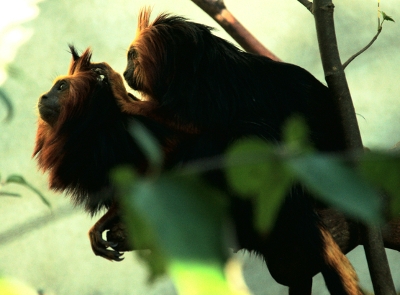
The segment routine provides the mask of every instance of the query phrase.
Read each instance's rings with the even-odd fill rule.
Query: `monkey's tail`
[[[363,293],[359,286],[359,281],[356,273],[348,258],[344,255],[328,230],[323,225],[319,225],[320,230],[323,243],[323,255],[325,262],[322,272],[327,287],[331,294],[356,295],[362,295]]]

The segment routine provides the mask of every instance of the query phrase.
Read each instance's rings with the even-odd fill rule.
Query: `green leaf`
[[[272,163],[274,156],[273,148],[266,144],[266,142],[257,138],[250,139],[239,141],[232,145],[226,153],[226,173],[227,179],[230,185],[236,192],[244,197],[250,197],[254,194],[259,192],[264,186],[265,179],[267,179],[273,172],[274,163]]]
[[[181,261],[177,260],[170,264],[169,270],[178,292],[178,294],[185,295],[230,295],[251,295],[245,290],[233,290],[229,285],[224,274],[224,270],[221,264],[204,261],[199,262],[193,261],[187,261],[185,260]]]
[[[398,216],[400,213],[400,153],[384,153],[370,152],[363,155],[358,168],[362,175],[368,180],[379,188],[390,194],[391,198],[390,209],[392,216]]]
[[[146,262],[150,270],[150,276],[149,280],[152,281],[166,272],[167,266],[167,257],[162,249],[161,243],[158,238],[156,233],[152,226],[146,218],[143,213],[140,213],[135,205],[135,201],[136,193],[133,191],[138,182],[142,182],[144,180],[131,168],[126,166],[122,166],[111,171],[111,178],[118,191],[120,196],[121,207],[123,214],[124,221],[127,226],[128,232],[128,237],[136,250],[144,250],[151,249],[151,255],[147,254],[146,251],[137,251],[138,255]]]
[[[110,173],[110,177],[115,185],[116,186],[118,187],[119,191],[123,191],[123,194],[128,194],[131,187],[137,180],[139,176],[138,175],[130,166],[119,166],[111,171]]]
[[[292,183],[292,177],[284,164],[282,157],[275,154],[273,148],[264,141],[260,139],[250,139],[248,140],[240,141],[233,145],[226,154],[226,175],[229,185],[241,196],[245,198],[252,198],[255,210],[255,218],[254,223],[256,228],[262,232],[267,232],[273,225],[281,203]]]
[[[194,177],[172,176],[164,176],[152,181],[146,180],[138,183],[135,190],[135,203],[140,212],[145,212],[148,219],[155,229],[162,242],[163,247],[170,256],[175,258],[186,259],[211,260],[223,261],[222,250],[223,223],[226,208],[223,202],[222,193],[204,183],[198,178]]]
[[[13,106],[9,97],[8,96],[0,86],[0,101],[4,101],[3,102],[6,108],[6,116],[4,120],[5,122],[10,121],[13,116],[13,111],[14,113]]]
[[[384,20],[395,22],[393,18],[389,16],[385,13],[382,11],[381,12],[383,19]]]
[[[123,203],[123,216],[129,233],[129,237],[136,250],[143,250],[150,249],[152,254],[149,254],[145,251],[138,251],[139,256],[146,262],[150,270],[150,281],[154,281],[158,277],[166,273],[169,258],[165,252],[162,242],[157,235],[157,233],[153,226],[146,216],[136,208],[134,204],[130,200],[124,199]]]
[[[257,230],[262,233],[267,233],[273,226],[275,222],[280,206],[290,187],[291,183],[291,179],[287,179],[287,182],[281,181],[272,186],[272,181],[267,182],[264,190],[259,192],[255,201],[254,210],[255,208],[255,218],[254,223]]]
[[[26,185],[26,181],[25,180],[22,176],[16,175],[11,175],[6,179],[6,183],[14,183],[22,185]]]
[[[310,146],[308,138],[308,130],[307,125],[303,117],[297,116],[291,116],[285,123],[283,129],[283,136],[285,145],[292,151],[299,151],[310,150]]]
[[[7,295],[33,295],[38,294],[34,289],[18,280],[10,278],[0,277],[0,294]]]
[[[18,175],[11,175],[6,179],[5,183],[13,183],[21,185],[29,189],[38,195],[41,200],[47,207],[51,208],[51,204],[41,192],[25,180],[22,176]]]
[[[145,258],[154,277],[166,268],[170,261],[205,261],[222,264],[226,258],[227,245],[224,244],[224,222],[226,215],[226,208],[222,193],[213,188],[206,185],[199,178],[176,175],[166,175],[155,179],[138,177],[130,182],[129,191],[122,190],[123,201],[123,209],[125,214],[130,235],[134,237],[133,244],[141,249],[149,247],[153,253]]]
[[[298,180],[305,185],[321,199],[334,206],[346,213],[367,223],[377,223],[381,221],[381,213],[382,206],[379,195],[369,184],[354,171],[333,157],[319,154],[313,154],[293,158],[288,162],[288,166],[293,172]]]

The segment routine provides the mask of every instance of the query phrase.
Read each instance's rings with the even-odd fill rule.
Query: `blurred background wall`
[[[86,232],[95,222],[79,208],[71,208],[69,200],[62,195],[52,193],[47,189],[46,176],[37,171],[35,162],[31,159],[36,129],[36,103],[39,96],[50,88],[55,77],[66,73],[70,59],[67,44],[72,43],[81,51],[90,46],[93,50],[93,61],[106,61],[121,73],[125,66],[126,49],[134,37],[138,12],[143,5],[152,5],[154,15],[165,11],[185,16],[192,20],[217,27],[216,35],[232,40],[213,20],[189,0],[113,0],[85,0],[9,1],[3,0],[0,5],[0,44],[0,65],[8,63],[8,76],[0,75],[0,85],[11,99],[15,111],[13,119],[8,123],[0,123],[0,171],[2,178],[14,173],[22,175],[44,193],[52,203],[52,211],[43,205],[37,196],[26,189],[10,185],[6,189],[21,193],[22,198],[0,197],[0,273],[18,278],[38,289],[57,295],[76,294],[88,295],[113,294],[174,294],[174,289],[168,278],[162,278],[153,285],[146,285],[146,269],[133,253],[127,254],[124,262],[112,263],[92,254]],[[400,63],[400,28],[398,23],[385,23],[383,31],[376,43],[366,52],[350,64],[346,71],[365,145],[371,148],[387,149],[400,140],[400,89],[398,84]],[[224,0],[229,10],[267,47],[283,60],[302,66],[324,81],[316,39],[313,16],[295,0],[274,1],[240,0]],[[377,0],[337,0],[335,14],[338,40],[343,61],[369,42],[377,30]],[[247,253],[239,253],[239,257],[243,258],[246,278],[255,295],[268,294],[287,294],[287,290],[273,281],[263,263],[256,257]],[[363,251],[360,247],[348,255],[355,266],[364,288],[372,290]],[[381,0],[381,9],[400,22],[400,8],[398,0]],[[400,254],[388,251],[396,287],[400,290]],[[314,286],[314,294],[327,294],[321,277],[317,275]],[[6,116],[6,110],[0,100],[0,121]],[[14,57],[13,50],[21,44]]]

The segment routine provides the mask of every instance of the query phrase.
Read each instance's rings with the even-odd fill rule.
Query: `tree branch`
[[[381,229],[379,226],[366,226],[364,230],[365,234],[363,235],[364,239],[363,243],[368,264],[375,295],[396,295],[394,283],[391,274],[384,246]]]
[[[312,1],[304,0],[298,0],[298,2],[299,2],[303,5],[312,13],[313,13],[312,9],[313,5]]]
[[[382,25],[379,20],[379,17],[378,19],[378,31],[376,34],[369,43],[365,47],[355,54],[350,57],[343,65],[343,70],[358,56],[371,47],[371,45],[375,42],[379,35],[382,31]],[[305,0],[296,0],[298,1],[302,4],[313,14],[313,4],[311,1]]]
[[[357,57],[369,48],[377,39],[382,30],[382,27],[380,27],[377,33],[369,43],[363,48],[358,52],[349,58],[343,65],[343,69],[345,69],[350,62],[351,62]]]
[[[266,56],[276,61],[280,61],[280,59],[264,46],[242,25],[228,10],[225,5],[223,0],[191,0],[209,15],[232,37],[245,51],[257,54]]]
[[[329,0],[318,0],[313,3],[313,8],[316,25],[318,41],[322,62],[326,80],[336,100],[341,117],[342,127],[345,132],[347,147],[351,150],[362,150],[363,146],[357,120],[352,100],[343,68],[340,60],[333,18],[334,4]]]
[[[314,0],[313,5],[313,9],[316,25],[318,41],[326,80],[333,94],[339,109],[343,128],[347,145],[349,150],[362,150],[363,146],[353,104],[342,64],[339,55],[333,18],[334,6],[331,0]],[[376,295],[396,295],[393,281],[390,271],[386,254],[383,244],[382,235],[379,227],[365,227],[365,240],[364,245],[370,273],[374,289]]]

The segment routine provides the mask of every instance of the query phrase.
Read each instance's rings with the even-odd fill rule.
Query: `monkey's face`
[[[149,35],[151,33],[150,26],[150,16],[151,10],[147,8],[140,11],[138,21],[138,25],[135,38],[128,48],[127,59],[127,66],[124,75],[125,80],[131,88],[146,94],[152,95],[152,91],[155,87],[154,82],[159,79],[159,75],[155,75],[159,72],[159,67],[161,66],[158,61],[158,58],[155,53],[155,49],[161,45],[156,39],[153,40]],[[160,53],[162,49],[158,48]]]
[[[61,101],[68,99],[70,86],[68,79],[58,79],[55,83],[51,89],[40,97],[38,105],[38,108],[41,118],[50,125],[53,126],[58,119],[60,115],[61,105]]]
[[[130,46],[127,56],[127,66],[125,71],[123,75],[126,81],[131,88],[136,90],[143,91],[143,81],[140,81],[140,75],[139,71],[140,71],[138,56],[137,52],[134,46]]]
[[[97,99],[91,95],[97,90],[104,87],[109,88],[104,75],[100,73],[102,70],[96,67],[92,69],[73,75],[59,77],[49,91],[41,96],[38,103],[38,108],[41,119],[53,127],[58,124],[62,124],[67,121],[77,117],[82,116],[86,113],[92,101]]]
[[[170,85],[173,75],[172,71],[177,69],[173,66],[175,63],[175,57],[167,52],[162,50],[165,46],[160,39],[155,44],[145,33],[133,41],[128,50],[127,59],[127,67],[123,74],[126,81],[131,88],[151,97],[156,97],[164,95]]]
[[[104,74],[106,65],[90,63],[91,52],[88,48],[80,57],[72,46],[70,48],[73,58],[71,62],[68,75],[58,77],[49,91],[41,96],[38,103],[38,108],[41,119],[53,127],[60,125],[69,120],[75,117],[82,116],[84,112],[88,109],[93,92],[98,88],[109,88]]]
[[[176,96],[177,92],[185,91],[189,94],[197,91],[196,84],[199,83],[199,76],[203,77],[207,77],[209,73],[203,69],[202,62],[206,58],[207,41],[203,38],[212,38],[209,27],[191,22],[182,17],[165,14],[159,15],[154,21],[150,22],[150,9],[144,9],[139,13],[138,25],[135,38],[128,48],[127,59],[127,66],[123,76],[130,87],[154,99],[159,101],[168,96]],[[212,64],[212,58],[217,55],[211,50],[207,61]]]

